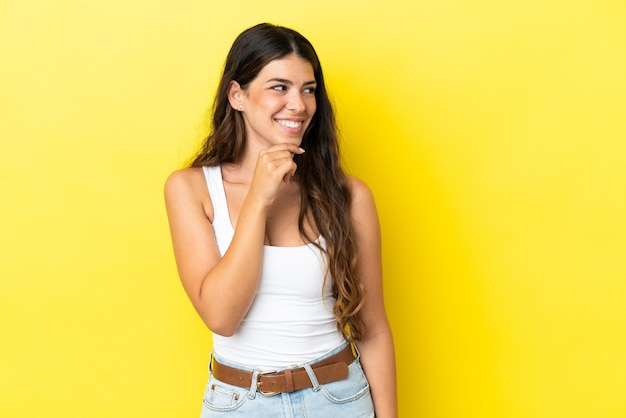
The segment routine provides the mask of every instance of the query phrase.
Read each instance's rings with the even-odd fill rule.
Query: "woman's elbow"
[[[237,330],[239,326],[239,321],[234,321],[232,317],[225,316],[219,317],[215,315],[201,315],[203,320],[205,324],[213,334],[216,334],[225,337],[230,337],[234,335]]]

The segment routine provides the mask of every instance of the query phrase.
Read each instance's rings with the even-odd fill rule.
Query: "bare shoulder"
[[[200,197],[208,193],[203,171],[201,167],[191,167],[177,170],[170,174],[165,183],[165,193],[166,199],[180,197],[187,195],[195,195],[196,197]]]
[[[351,207],[351,216],[357,229],[367,226],[366,228],[371,227],[377,228],[378,222],[378,215],[373,194],[367,184],[361,180],[352,176],[348,176],[348,185],[350,189],[352,198]]]
[[[351,194],[353,207],[358,208],[363,205],[367,206],[374,205],[374,197],[370,189],[366,183],[361,180],[357,178],[352,176],[347,176],[348,184]]]
[[[166,193],[180,191],[181,189],[194,188],[198,186],[198,184],[204,181],[202,168],[198,167],[192,167],[177,170],[169,175],[165,183],[165,189]]]
[[[180,205],[200,207],[208,214],[212,213],[212,207],[210,198],[203,171],[201,167],[192,167],[178,170],[169,175],[165,183],[165,199],[168,207],[180,206]]]

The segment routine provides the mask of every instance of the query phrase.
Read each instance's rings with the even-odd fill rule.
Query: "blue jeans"
[[[318,384],[310,365],[334,354],[346,347],[347,343],[311,362],[304,365],[310,379],[314,383],[314,387],[268,397],[259,393],[254,384],[249,388],[243,388],[220,382],[211,375],[207,384],[204,397],[201,418],[223,417],[288,418],[302,417],[313,418],[331,418],[338,417],[355,418],[359,417],[368,418],[374,417],[374,410],[368,382],[361,367],[358,356],[349,367],[349,375],[347,379],[322,385]],[[252,369],[236,364],[215,356],[221,364],[254,372]]]

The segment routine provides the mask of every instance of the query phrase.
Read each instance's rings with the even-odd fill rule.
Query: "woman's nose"
[[[295,92],[289,96],[289,99],[287,105],[287,109],[296,113],[301,113],[305,108],[305,103],[300,93],[299,92]]]

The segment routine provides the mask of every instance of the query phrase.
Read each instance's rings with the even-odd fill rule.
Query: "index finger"
[[[282,144],[277,144],[270,147],[265,150],[268,151],[288,151],[292,153],[293,154],[301,154],[305,152],[305,150],[298,146],[294,144],[284,143],[280,143]]]

